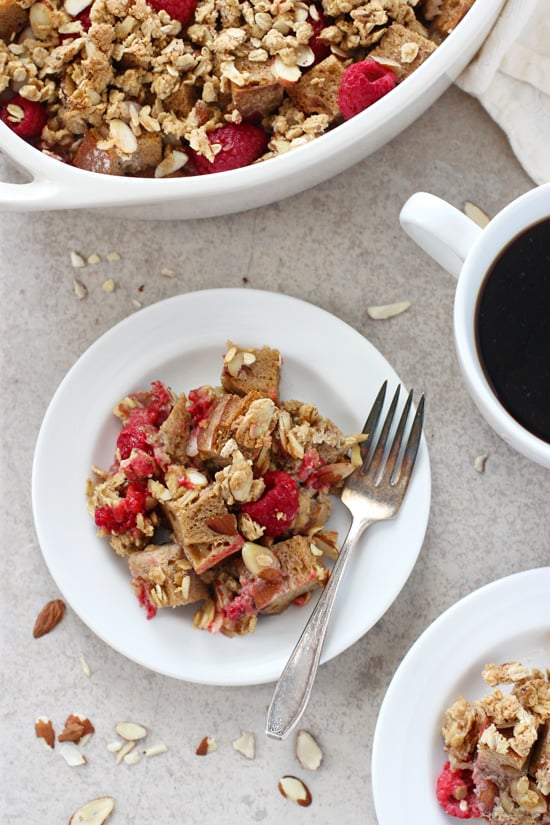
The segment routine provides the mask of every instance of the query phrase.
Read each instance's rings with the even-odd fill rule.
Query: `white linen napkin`
[[[514,153],[528,175],[538,184],[550,182],[550,0],[508,0],[490,34],[478,54],[456,81],[458,86],[479,100],[488,113],[507,135]]]

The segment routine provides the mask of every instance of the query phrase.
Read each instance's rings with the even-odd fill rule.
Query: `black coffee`
[[[511,241],[491,266],[481,287],[476,309],[475,331],[477,348],[485,374],[497,397],[509,413],[528,430],[550,443],[550,218],[530,227]]]

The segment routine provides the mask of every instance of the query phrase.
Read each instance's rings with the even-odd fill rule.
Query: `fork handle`
[[[354,519],[333,567],[330,577],[277,683],[268,712],[266,728],[266,734],[277,739],[284,739],[297,724],[304,712],[309,700],[317,672],[330,617],[340,582],[346,569],[352,547],[359,536],[372,522]]]

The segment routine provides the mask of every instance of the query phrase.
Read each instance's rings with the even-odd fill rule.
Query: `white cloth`
[[[550,182],[550,0],[508,0],[490,34],[478,54],[457,80],[457,86],[478,99],[489,114],[507,135],[514,153],[529,176],[538,184]]]

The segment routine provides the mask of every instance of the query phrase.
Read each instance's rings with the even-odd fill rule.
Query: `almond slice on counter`
[[[201,741],[197,747],[195,753],[200,756],[204,756],[216,750],[217,750],[217,743],[213,737],[205,736]]]
[[[370,318],[376,320],[384,320],[401,314],[410,308],[411,304],[407,301],[402,301],[383,305],[369,306],[367,309],[367,313]]]
[[[59,749],[62,756],[69,767],[75,767],[87,764],[87,758],[83,755],[74,742],[68,742],[64,742]]]
[[[484,228],[489,223],[490,219],[488,214],[473,202],[466,200],[464,203],[464,214],[482,228]]]
[[[319,767],[323,758],[323,753],[318,743],[312,735],[307,731],[303,730],[299,730],[296,737],[296,755],[301,765],[306,769],[314,771]]]
[[[114,798],[109,796],[104,796],[89,801],[76,810],[72,815],[69,821],[68,825],[103,825],[114,810],[115,802]]]
[[[129,721],[115,723],[115,732],[125,740],[134,742],[144,738],[147,734],[147,729],[141,724]]]
[[[306,807],[310,805],[312,801],[312,797],[310,792],[306,785],[297,777],[289,775],[285,775],[279,780],[278,787],[281,794],[290,800],[301,806]]]
[[[35,731],[37,738],[41,739],[46,747],[49,749],[53,749],[55,745],[55,734],[51,720],[44,716],[41,716],[36,719],[35,726]]]
[[[135,741],[126,741],[116,753],[116,757],[115,761],[117,765],[121,763],[130,752],[134,749],[136,744]]]
[[[233,748],[248,759],[255,759],[255,737],[252,732],[242,731],[240,737],[232,742]]]

